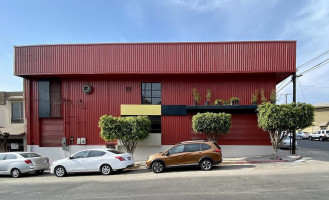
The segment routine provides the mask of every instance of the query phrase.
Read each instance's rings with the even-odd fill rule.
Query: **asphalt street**
[[[313,141],[307,140],[297,140],[299,148],[300,147],[312,149],[316,149],[325,151],[329,151],[329,140],[322,141],[316,140],[311,140]]]
[[[328,199],[329,186],[329,155],[327,151],[300,147],[297,152],[301,154],[304,158],[296,162],[284,163],[258,164],[232,165],[224,165],[215,167],[212,171],[202,171],[197,168],[185,168],[171,169],[161,174],[155,174],[147,170],[131,170],[113,174],[109,176],[105,176],[98,174],[77,174],[62,178],[58,178],[53,175],[47,174],[40,176],[32,175],[28,175],[18,179],[14,179],[8,176],[0,177],[0,199],[111,199],[169,199],[173,200],[178,199]]]

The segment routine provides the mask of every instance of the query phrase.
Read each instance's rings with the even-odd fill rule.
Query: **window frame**
[[[141,104],[146,105],[161,105],[162,103],[162,86],[161,82],[141,82]],[[160,89],[153,89],[153,86],[154,88],[156,84],[158,84],[160,85]],[[153,103],[153,99],[154,101],[156,99],[160,99],[160,103]],[[150,99],[150,100],[147,104],[145,100],[146,99]],[[160,95],[156,95],[154,94],[158,92],[160,92]],[[150,89],[148,89],[147,84],[150,84]],[[149,91],[149,94],[145,94],[148,93]]]
[[[12,101],[11,104],[11,123],[24,123],[24,116],[23,101]],[[20,118],[14,118],[13,115],[14,104],[15,104],[18,103],[19,105],[19,112]]]

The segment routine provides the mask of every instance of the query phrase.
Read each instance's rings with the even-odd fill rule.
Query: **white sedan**
[[[112,171],[121,170],[134,165],[134,161],[132,155],[129,153],[123,153],[117,150],[113,149],[92,149],[80,151],[76,153],[68,158],[63,159],[53,162],[51,168],[51,173],[54,174],[58,177],[64,177],[67,173],[90,172],[100,172],[105,175],[109,175]]]
[[[9,152],[5,153],[0,153],[0,174],[5,175],[10,175],[15,178],[19,178],[22,174],[27,173],[34,172],[37,174],[42,174],[44,171],[49,169],[49,160],[47,157],[43,157],[35,153],[31,152]]]

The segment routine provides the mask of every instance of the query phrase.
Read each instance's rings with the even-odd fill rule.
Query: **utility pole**
[[[295,71],[292,77],[293,85],[293,102],[296,103],[296,82],[297,78],[296,73]],[[292,141],[292,145],[291,154],[295,154],[296,152],[295,153],[296,147],[296,130],[293,130]]]
[[[285,96],[285,104],[287,104],[287,96],[292,94],[280,94]]]

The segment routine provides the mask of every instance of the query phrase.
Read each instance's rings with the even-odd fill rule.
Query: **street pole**
[[[297,76],[296,78],[296,73],[295,71],[292,77],[293,85],[293,102],[296,103],[296,82]],[[291,154],[295,154],[296,152],[295,153],[296,147],[296,130],[293,130],[292,141],[292,145]]]

